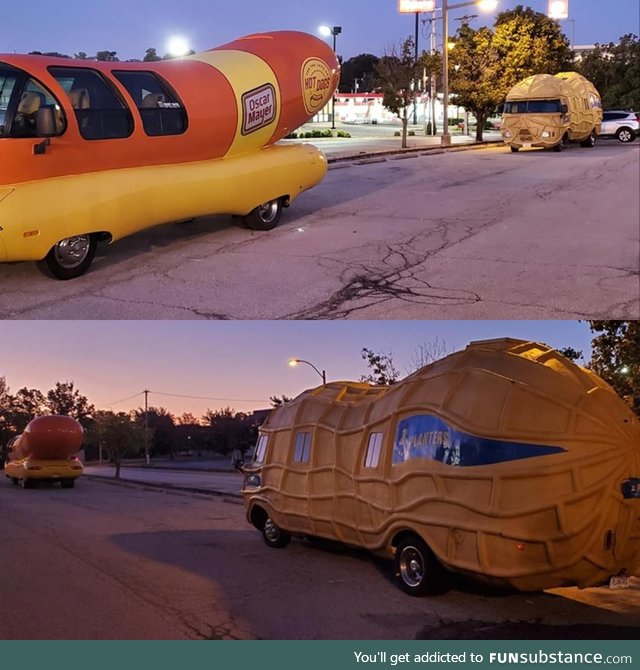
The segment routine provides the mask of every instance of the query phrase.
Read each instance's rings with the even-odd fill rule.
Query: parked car
[[[625,110],[611,110],[603,112],[603,121],[600,135],[603,137],[615,137],[621,142],[625,143],[630,142],[640,135],[640,120],[637,112]]]

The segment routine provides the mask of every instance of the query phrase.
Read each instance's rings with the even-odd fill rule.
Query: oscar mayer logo
[[[265,84],[242,95],[243,116],[242,135],[248,135],[271,124],[275,120],[277,111],[276,94],[273,85],[269,84]]]
[[[325,62],[317,58],[309,58],[304,63],[302,69],[302,83],[303,97],[305,108],[308,114],[315,114],[323,108],[330,98],[332,76],[332,72]]]

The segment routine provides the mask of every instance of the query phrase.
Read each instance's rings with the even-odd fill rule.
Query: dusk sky
[[[0,53],[39,51],[58,51],[72,55],[80,51],[93,55],[99,50],[116,50],[121,59],[141,58],[148,47],[155,47],[161,53],[165,53],[167,40],[174,35],[184,36],[196,51],[214,47],[242,35],[269,30],[292,29],[315,33],[321,24],[341,25],[344,33],[338,37],[338,53],[347,58],[365,52],[380,55],[414,32],[414,17],[398,15],[397,0],[327,0],[311,3],[294,0],[245,0],[238,2],[215,0],[125,0],[89,3],[85,0],[65,0],[54,5],[43,0],[32,0],[26,5],[17,2],[3,3]],[[570,20],[561,23],[570,40],[575,28],[575,44],[608,43],[627,33],[640,33],[638,0],[570,0]],[[522,4],[546,14],[549,0],[499,0],[499,12]],[[480,14],[473,6],[450,11],[450,28],[453,33],[459,24],[454,20],[466,14]],[[481,15],[472,26],[492,25],[495,15]]]
[[[591,336],[588,323],[573,321],[409,321],[381,322],[364,321],[266,322],[118,322],[15,322],[1,321],[0,340],[4,345],[0,371],[13,393],[25,386],[46,392],[58,381],[70,381],[100,409],[127,410],[143,406],[142,396],[118,403],[146,389],[152,390],[149,400],[151,406],[163,406],[178,415],[188,411],[199,417],[209,408],[234,407],[238,412],[269,407],[269,396],[284,394],[293,396],[322,382],[310,366],[288,367],[288,359],[295,357],[308,360],[326,371],[328,380],[357,380],[368,371],[360,353],[363,347],[392,353],[397,367],[404,377],[418,346],[440,339],[450,351],[463,348],[472,340],[510,337],[543,342],[557,348],[571,346],[589,356]],[[162,396],[156,392],[212,397],[220,400],[201,400]]]

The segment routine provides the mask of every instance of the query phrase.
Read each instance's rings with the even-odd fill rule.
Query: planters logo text
[[[463,467],[484,465],[549,455],[564,452],[562,447],[503,441],[466,434],[451,427],[438,417],[427,415],[415,415],[401,420],[397,428],[392,460],[394,465],[413,459],[426,459],[438,461],[450,465]]]

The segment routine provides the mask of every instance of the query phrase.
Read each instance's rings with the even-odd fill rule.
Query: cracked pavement
[[[0,318],[11,319],[503,319],[640,318],[640,271],[639,141],[629,145],[603,140],[592,150],[572,146],[561,154],[529,150],[513,155],[504,147],[418,156],[411,161],[393,157],[366,165],[336,164],[322,184],[295,201],[277,229],[264,233],[246,230],[223,216],[158,227],[103,248],[89,274],[66,284],[42,277],[32,263],[0,264]]]

